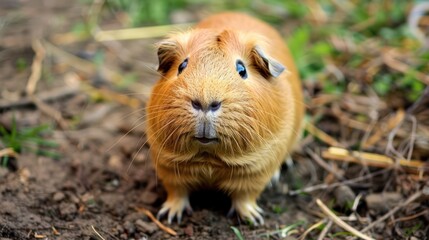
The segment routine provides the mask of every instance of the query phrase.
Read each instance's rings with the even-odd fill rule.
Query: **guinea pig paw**
[[[188,197],[183,197],[181,198],[177,198],[171,199],[165,202],[162,207],[159,211],[156,218],[161,219],[168,211],[168,216],[167,218],[168,224],[171,224],[175,216],[179,225],[180,224],[182,219],[183,212],[185,209],[188,215],[192,214],[192,209],[190,205]]]
[[[263,210],[253,201],[233,201],[233,205],[231,209],[228,214],[228,216],[230,216],[236,211],[240,217],[240,218],[244,220],[248,220],[255,225],[262,225],[264,224],[264,220],[262,216]]]

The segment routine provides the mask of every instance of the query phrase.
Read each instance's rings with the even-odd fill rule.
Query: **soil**
[[[245,239],[282,238],[272,232],[300,222],[295,232],[301,234],[313,224],[320,220],[321,214],[314,200],[318,197],[329,201],[335,193],[334,187],[307,194],[290,195],[287,191],[314,183],[323,183],[323,170],[315,165],[300,148],[292,157],[295,164],[283,166],[280,184],[266,188],[258,202],[265,211],[265,226],[253,226],[242,222],[235,216],[229,219],[226,215],[230,206],[229,198],[221,193],[209,191],[197,192],[190,197],[194,211],[191,216],[185,216],[180,224],[168,225],[178,233],[175,237],[162,230],[150,219],[135,208],[144,208],[155,214],[165,199],[166,194],[151,165],[145,136],[144,115],[144,103],[147,98],[151,84],[157,80],[155,51],[153,45],[158,39],[98,43],[91,39],[67,42],[59,34],[63,37],[80,23],[87,8],[79,1],[54,0],[28,1],[0,1],[0,105],[27,98],[25,91],[35,53],[32,48],[33,39],[42,39],[52,43],[65,52],[91,61],[102,53],[104,61],[93,71],[81,70],[86,64],[72,64],[64,54],[56,54],[49,50],[43,64],[42,77],[37,86],[36,93],[56,92],[71,89],[79,82],[79,90],[48,101],[49,106],[59,111],[69,127],[65,130],[50,116],[29,101],[13,108],[0,107],[0,124],[10,130],[14,118],[19,128],[48,124],[54,126],[52,130],[42,136],[59,144],[53,150],[61,155],[57,159],[37,154],[33,151],[25,150],[15,160],[18,168],[0,168],[0,239],[237,239],[230,226],[238,228]],[[116,88],[111,80],[112,71],[139,79],[124,88]],[[376,176],[372,181],[380,183],[382,190],[394,191],[392,185],[386,184],[391,178],[392,172],[386,171]],[[113,29],[122,27],[106,15],[101,18],[103,29]],[[370,181],[363,181],[350,187],[368,192]],[[346,170],[350,179],[358,175],[357,168],[350,167]],[[416,239],[423,239],[428,227],[424,227],[415,233]],[[382,213],[371,213],[363,205],[359,211],[367,216],[377,216]],[[409,214],[422,210],[424,206],[407,207]],[[420,218],[421,225],[428,226],[428,213]],[[129,98],[124,102],[116,97],[115,92],[119,92]],[[383,237],[383,226],[373,231]],[[17,69],[17,61],[25,63],[23,69]],[[130,103],[129,99],[138,99],[138,107]],[[402,184],[413,180],[401,177]],[[98,91],[85,86],[97,86]],[[343,230],[334,226],[338,233]],[[411,185],[409,192],[416,190]],[[344,197],[340,190],[339,198]]]

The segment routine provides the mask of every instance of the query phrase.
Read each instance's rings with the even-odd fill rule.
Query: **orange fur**
[[[221,189],[230,194],[233,202],[233,206],[242,217],[263,222],[255,201],[288,154],[299,135],[304,111],[301,86],[295,66],[283,39],[273,28],[262,22],[247,15],[236,13],[222,13],[210,17],[198,24],[194,29],[184,33],[179,33],[160,43],[158,53],[162,77],[155,86],[147,107],[148,125],[147,133],[151,148],[151,157],[159,177],[167,190],[168,196],[161,213],[169,212],[169,221],[176,216],[180,219],[183,208],[190,208],[187,198],[188,194],[195,189],[208,187]],[[201,145],[194,139],[196,119],[190,102],[197,97],[203,106],[219,100],[222,104],[213,121],[219,142],[215,144]],[[270,68],[262,54],[286,67],[286,70],[277,77],[270,77]],[[248,78],[242,80],[235,68],[236,59],[241,59],[247,68]],[[188,66],[178,76],[178,65],[188,57]]]

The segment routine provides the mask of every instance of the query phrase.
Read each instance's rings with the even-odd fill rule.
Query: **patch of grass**
[[[15,65],[17,70],[21,72],[22,71],[26,70],[28,67],[29,66],[27,60],[24,58],[20,57],[16,60]]]
[[[89,37],[91,34],[91,28],[90,24],[89,24],[85,22],[81,21],[82,22],[78,22],[73,25],[71,31],[74,35],[81,37]]]
[[[241,233],[239,229],[233,226],[229,227],[232,229],[234,233],[238,240],[243,240],[245,239]]]
[[[298,227],[305,224],[305,221],[298,221],[298,222],[288,225],[280,229],[262,234],[258,235],[258,237],[265,237],[270,239],[273,236],[278,235],[281,239],[286,238],[286,237],[291,235],[296,229]]]
[[[374,89],[380,97],[386,97],[399,92],[407,92],[405,97],[408,102],[413,102],[420,96],[425,85],[416,78],[416,71],[424,73],[429,71],[427,61],[429,60],[428,53],[420,50],[419,44],[409,31],[406,20],[407,14],[405,10],[411,8],[412,2],[406,1],[392,1],[387,3],[382,1],[362,0],[358,2],[350,2],[341,7],[333,1],[315,1],[315,4],[320,6],[327,19],[316,26],[308,21],[299,21],[302,23],[297,25],[286,40],[294,58],[301,77],[305,82],[319,85],[322,93],[339,95],[347,91],[348,83],[353,82],[358,83],[362,90],[368,86]],[[331,39],[334,37],[358,48],[364,47],[370,43],[378,48],[377,51],[381,51],[385,48],[398,50],[405,53],[401,62],[407,61],[410,66],[410,70],[403,73],[382,66],[372,68],[370,64],[376,57],[382,55],[371,51],[356,51],[352,48],[349,52],[335,48]],[[299,20],[315,17],[306,11],[300,11]],[[369,77],[362,74],[356,74],[352,71],[373,71],[377,73]],[[409,61],[406,53],[415,58]],[[332,71],[332,65],[337,68]]]
[[[128,73],[130,74],[125,74],[122,81],[118,83],[118,88],[121,89],[127,89],[131,84],[136,83],[139,79],[137,75],[138,74],[132,73]]]
[[[109,9],[114,12],[122,11],[127,15],[130,20],[130,25],[134,27],[145,25],[167,24],[171,23],[171,13],[180,9],[207,9],[213,12],[226,11],[224,10],[248,12],[257,16],[258,16],[264,20],[273,23],[280,23],[284,20],[282,15],[288,15],[295,18],[299,18],[307,14],[308,9],[305,5],[298,2],[292,1],[270,0],[257,2],[249,0],[234,1],[226,0],[213,1],[199,0],[157,0],[159,1],[143,0],[130,1],[124,0],[107,0],[106,2]],[[283,14],[275,14],[280,12]]]
[[[315,1],[312,7],[319,6],[326,19],[317,25],[313,22],[314,13],[310,14],[311,7],[302,2],[296,1],[269,0],[256,3],[250,0],[236,1],[222,0],[218,1],[192,0],[160,0],[156,1],[144,0],[129,1],[123,0],[106,0],[106,7],[113,12],[123,12],[129,19],[131,26],[170,24],[172,12],[179,10],[205,9],[212,12],[225,11],[241,11],[248,12],[274,25],[283,24],[286,18],[300,20],[287,25],[293,30],[286,39],[303,81],[317,84],[322,92],[328,94],[340,95],[347,90],[348,83],[357,82],[362,89],[366,87],[365,84],[374,89],[379,96],[384,97],[399,91],[407,91],[406,101],[415,101],[422,92],[424,84],[417,81],[414,72],[398,73],[394,71],[381,69],[368,80],[363,79],[360,75],[344,74],[345,72],[363,68],[370,61],[374,59],[373,52],[357,52],[345,53],[337,49],[332,43],[332,37],[343,39],[356,46],[365,45],[369,42],[375,42],[380,48],[385,47],[399,48],[417,52],[419,46],[417,42],[408,30],[406,9],[410,9],[412,2],[408,1],[395,0],[388,2],[380,1],[362,0],[358,2],[349,2],[343,5],[335,1]],[[422,72],[428,72],[427,55],[420,54],[419,58],[420,64],[413,66],[415,70]],[[334,70],[340,75],[334,73],[331,66],[347,68]],[[83,31],[83,27],[75,26]],[[281,14],[272,14],[279,11]]]
[[[131,22],[131,26],[151,25],[158,24],[166,24],[170,22],[170,16],[171,12],[175,9],[180,9],[186,6],[189,1],[182,0],[172,1],[161,1],[141,0],[137,1],[117,0],[109,0],[106,1],[108,8],[114,11],[124,11],[129,17]]]
[[[277,214],[279,214],[283,213],[287,211],[287,209],[288,208],[277,205],[273,205],[272,207],[272,211]]]
[[[422,222],[418,222],[417,224],[408,228],[406,228],[404,229],[404,233],[406,237],[410,237],[413,236],[416,231],[420,230],[423,226]]]
[[[50,157],[55,159],[59,159],[60,155],[52,149],[58,147],[58,143],[53,141],[44,139],[44,135],[50,131],[50,125],[40,125],[40,126],[18,129],[15,119],[13,118],[11,128],[12,129],[8,130],[2,126],[0,126],[0,141],[4,147],[8,148],[12,148],[15,152],[19,153],[27,151],[36,153],[37,155]],[[7,166],[9,159],[8,155],[2,158],[2,165]]]

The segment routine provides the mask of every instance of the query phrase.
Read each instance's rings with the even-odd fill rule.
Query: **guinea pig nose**
[[[191,100],[192,106],[194,109],[198,110],[202,110],[202,105],[200,101],[196,100]]]
[[[219,109],[221,105],[221,102],[217,101],[213,101],[213,102],[209,104],[208,110],[211,111],[215,111]]]

